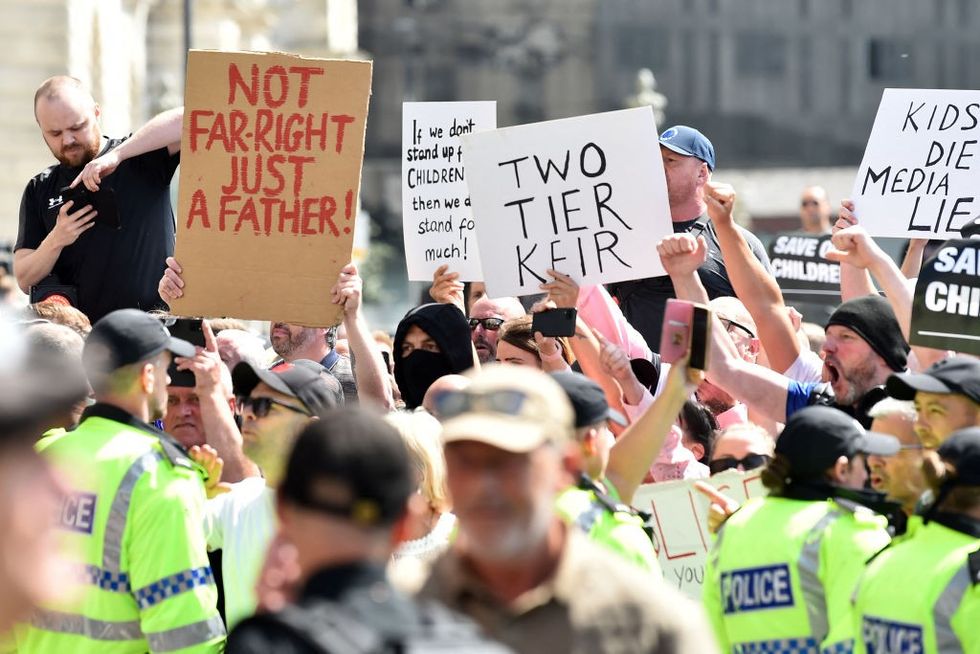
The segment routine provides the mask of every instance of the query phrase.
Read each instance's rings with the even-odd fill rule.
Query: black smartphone
[[[78,291],[76,286],[62,284],[55,280],[52,275],[37,284],[30,287],[29,300],[31,304],[39,303],[55,296],[62,296],[73,307],[78,307]]]
[[[711,340],[711,310],[705,306],[695,303],[691,322],[689,367],[698,370],[707,370]]]
[[[73,201],[72,212],[90,204],[97,212],[95,223],[116,230],[121,229],[121,225],[118,208],[114,192],[111,188],[103,186],[96,192],[89,191],[84,184],[80,183],[74,187],[66,186],[59,190],[63,202]]]
[[[578,311],[574,308],[559,308],[546,310],[532,314],[532,332],[540,332],[542,336],[555,337],[569,337],[574,336]]]

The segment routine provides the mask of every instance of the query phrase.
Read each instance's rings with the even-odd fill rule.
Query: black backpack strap
[[[618,502],[598,487],[593,480],[583,473],[579,476],[578,488],[592,492],[599,506],[611,513],[618,512],[637,517],[642,520],[642,529],[652,541],[656,544],[655,534],[652,514],[621,502]],[[592,521],[599,516],[593,515]]]

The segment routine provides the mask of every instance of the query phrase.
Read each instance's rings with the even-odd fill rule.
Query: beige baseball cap
[[[443,420],[442,442],[474,441],[484,443],[505,451],[520,453],[529,452],[548,442],[563,443],[574,439],[574,411],[562,387],[546,373],[530,367],[498,364],[492,364],[479,371],[466,374],[473,382],[463,390],[445,392],[436,398],[436,405]]]

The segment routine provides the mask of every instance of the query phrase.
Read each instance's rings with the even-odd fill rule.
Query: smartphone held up
[[[698,370],[707,370],[710,346],[711,311],[707,306],[682,300],[668,299],[665,311],[661,337],[660,352],[661,360],[666,363],[674,363],[682,359],[690,352],[688,367]]]

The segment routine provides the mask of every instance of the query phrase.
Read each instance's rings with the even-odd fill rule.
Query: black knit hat
[[[870,295],[851,300],[840,305],[831,316],[826,326],[838,325],[849,328],[861,336],[876,353],[880,355],[892,370],[899,372],[906,370],[909,346],[902,335],[901,328],[889,303],[885,298],[877,295]]]

